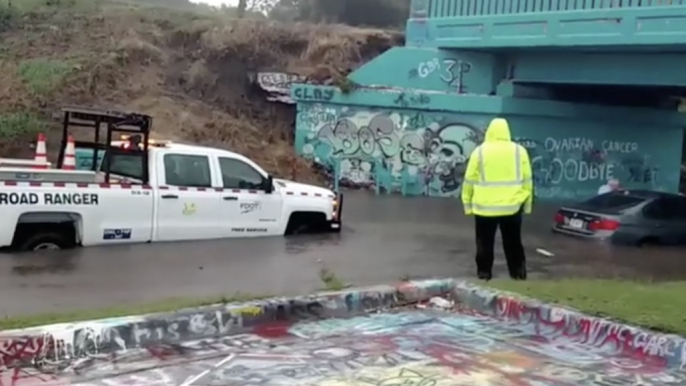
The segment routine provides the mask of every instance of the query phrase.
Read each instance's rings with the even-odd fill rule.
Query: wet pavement
[[[230,240],[90,248],[54,253],[14,255],[0,255],[0,316],[65,311],[88,308],[105,308],[123,303],[156,301],[161,299],[205,297],[239,292],[260,295],[294,294],[323,289],[318,272],[325,266],[346,283],[362,285],[396,281],[401,278],[452,277],[470,277],[474,275],[473,250],[473,220],[463,215],[459,201],[439,198],[386,196],[378,197],[366,192],[347,192],[344,210],[344,229],[340,235],[314,235],[285,238]],[[552,234],[549,228],[555,206],[537,205],[535,215],[525,219],[525,237],[531,278],[582,276],[642,278],[661,280],[686,278],[686,256],[683,249],[634,249],[613,247]],[[498,246],[495,276],[507,277],[504,260]],[[553,253],[555,257],[545,257],[536,253],[535,248],[543,248]]]

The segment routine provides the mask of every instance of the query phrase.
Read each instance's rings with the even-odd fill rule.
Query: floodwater
[[[38,254],[0,255],[0,316],[65,311],[84,308],[104,308],[127,302],[146,302],[170,298],[204,297],[241,292],[256,295],[294,294],[322,289],[319,273],[324,266],[347,284],[368,285],[395,281],[402,278],[455,277],[473,277],[475,273],[473,220],[463,215],[459,200],[421,197],[376,196],[372,193],[355,191],[346,193],[343,220],[345,225],[341,234],[313,235],[282,238],[242,239],[93,248]],[[686,279],[686,254],[683,249],[638,249],[618,247],[552,234],[549,229],[555,206],[540,204],[535,209],[535,213],[525,220],[525,240],[530,278],[560,278],[573,276],[641,278],[655,280]],[[507,277],[504,260],[498,246],[495,276]],[[554,253],[555,257],[546,257],[536,253],[538,247]]]

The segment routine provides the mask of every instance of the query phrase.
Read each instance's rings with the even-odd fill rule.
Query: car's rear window
[[[109,151],[109,154],[104,159],[101,165],[101,171],[105,171],[109,163],[110,167],[110,173],[139,180],[143,179],[143,159],[141,155],[137,153],[133,153]]]
[[[597,196],[584,202],[584,206],[591,207],[600,210],[611,210],[615,211],[632,207],[646,201],[647,198],[620,193],[610,193]]]

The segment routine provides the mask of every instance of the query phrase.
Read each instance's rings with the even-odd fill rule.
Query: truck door
[[[220,222],[216,212],[221,203],[220,192],[213,188],[213,177],[219,174],[212,172],[212,165],[208,156],[180,153],[160,153],[157,160],[157,165],[163,165],[163,172],[158,173],[157,205],[156,218],[157,239],[161,241],[209,239],[223,237],[219,227]]]
[[[221,173],[224,192],[222,199],[224,205],[221,211],[226,237],[249,237],[271,235],[277,234],[279,230],[282,205],[282,199],[280,194],[276,192],[267,194],[264,190],[266,177],[245,161],[227,156],[218,157],[218,162]]]

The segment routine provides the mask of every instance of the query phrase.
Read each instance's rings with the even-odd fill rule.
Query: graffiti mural
[[[389,191],[397,191],[410,187],[413,194],[437,196],[454,196],[458,194],[467,160],[472,151],[482,140],[482,128],[487,121],[482,118],[475,117],[459,120],[416,112],[410,110],[393,112],[358,112],[342,109],[333,120],[331,115],[325,115],[324,119],[312,118],[310,114],[301,112],[298,117],[300,125],[313,128],[304,138],[300,151],[302,155],[327,163],[333,168],[339,167],[341,181],[348,186],[361,187],[370,187],[376,184]],[[322,115],[322,107],[313,108],[313,114],[318,117]]]
[[[372,110],[315,103],[299,103],[296,134],[296,148],[300,155],[314,160],[328,169],[331,176],[337,175],[342,186],[357,188],[373,188],[379,191],[398,192],[407,195],[422,195],[446,197],[459,197],[464,171],[471,152],[482,142],[485,128],[492,117],[484,115],[420,111],[411,108],[423,101],[417,96],[400,94],[398,108]],[[661,150],[665,137],[678,133],[665,131],[663,137],[644,137],[638,129],[618,133],[613,125],[572,121],[563,123],[534,118],[511,118],[512,138],[527,149],[531,159],[536,197],[546,199],[585,199],[597,194],[599,188],[612,178],[619,179],[623,186],[631,189],[676,190],[678,183],[678,163],[670,164]]]

